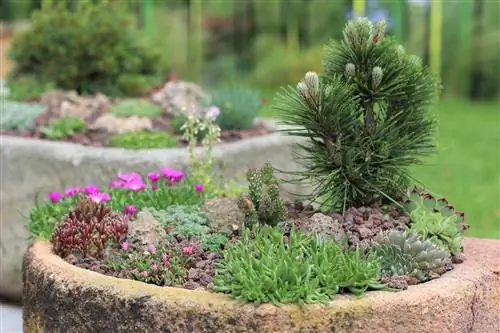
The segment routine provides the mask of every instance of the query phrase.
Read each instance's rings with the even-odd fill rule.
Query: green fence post
[[[441,63],[442,41],[442,11],[443,7],[442,0],[433,0],[430,4],[430,20],[429,55],[429,62],[431,70],[436,74],[440,74],[441,70]]]
[[[154,22],[155,18],[154,11],[154,0],[142,0],[141,3],[141,21],[143,30],[148,37],[152,37],[154,34]]]
[[[405,2],[405,0],[392,0],[391,3],[390,11],[393,23],[393,28],[394,34],[393,32],[394,37],[399,41],[397,42],[404,43],[404,30],[403,17]]]

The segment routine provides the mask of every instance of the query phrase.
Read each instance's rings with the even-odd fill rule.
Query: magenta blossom
[[[148,179],[152,182],[154,183],[158,182],[160,178],[160,174],[157,172],[149,172],[147,175]]]
[[[62,197],[61,193],[57,192],[51,192],[48,194],[48,198],[54,203],[58,203],[62,198]]]
[[[200,184],[196,184],[195,187],[195,191],[197,192],[201,192],[205,189],[204,188],[203,184],[199,183]]]
[[[152,191],[153,190],[154,191],[158,190],[158,185],[154,184],[151,186]]]
[[[167,253],[163,253],[162,256],[162,260],[164,264],[168,265],[171,262],[169,261],[170,259]]]
[[[94,194],[98,194],[100,191],[99,187],[98,187],[94,185],[89,185],[84,188],[84,189],[86,193],[90,195]]]
[[[112,188],[123,188],[126,183],[122,180],[117,179],[115,180],[114,180],[109,183],[109,187]]]
[[[171,182],[179,182],[183,179],[185,175],[183,171],[182,171],[167,167],[160,169],[161,174],[167,179]]]
[[[127,251],[129,247],[129,246],[128,242],[124,242],[121,244],[121,248],[125,251]]]
[[[146,188],[146,184],[143,183],[142,180],[138,180],[140,181],[134,181],[129,183],[125,183],[123,187],[129,190],[135,191],[137,192],[142,190]]]
[[[65,196],[69,197],[73,197],[74,196],[80,192],[80,188],[75,187],[71,187],[64,190],[64,192]]]
[[[123,211],[126,215],[131,216],[135,215],[137,211],[137,208],[133,205],[126,205]]]
[[[127,183],[134,182],[142,181],[142,175],[136,172],[132,172],[130,173],[119,173],[117,176],[118,179],[123,181]]]
[[[109,194],[104,192],[105,193],[97,193],[89,194],[89,198],[96,203],[98,203],[105,202],[110,200],[110,196]]]

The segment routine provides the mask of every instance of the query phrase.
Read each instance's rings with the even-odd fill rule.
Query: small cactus
[[[238,206],[245,214],[244,226],[249,228],[255,224],[275,226],[286,218],[287,210],[281,197],[277,179],[274,174],[274,170],[270,164],[266,164],[260,169],[250,169],[247,173],[247,179],[249,183],[249,188],[248,193],[241,194],[238,200]]]

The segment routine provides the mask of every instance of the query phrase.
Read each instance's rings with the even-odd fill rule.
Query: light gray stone
[[[10,297],[19,301],[22,289],[21,278],[21,270],[22,256],[26,248],[28,234],[25,228],[29,212],[35,205],[35,198],[37,194],[42,202],[50,191],[59,191],[70,186],[83,186],[89,184],[104,186],[119,172],[135,171],[146,172],[168,166],[182,168],[187,166],[188,157],[186,149],[179,148],[132,151],[118,148],[97,148],[62,142],[54,142],[6,136],[0,136],[0,287],[0,297]],[[219,145],[213,150],[218,163],[216,172],[225,179],[244,176],[247,168],[258,167],[269,161],[277,169],[287,171],[297,169],[291,155],[297,139],[276,133]],[[310,189],[306,186],[294,186],[282,186],[287,191],[294,193],[305,193]]]
[[[147,245],[157,245],[165,241],[167,237],[167,234],[165,230],[160,224],[153,216],[150,212],[146,211],[142,211],[137,214],[137,218],[134,220],[129,222],[129,226],[127,238],[128,245],[137,249],[146,248]]]

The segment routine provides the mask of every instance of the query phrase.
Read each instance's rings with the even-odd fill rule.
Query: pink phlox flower
[[[156,249],[155,245],[151,244],[150,243],[147,247],[147,252],[151,253],[149,254],[154,254],[156,253]]]
[[[160,174],[157,172],[149,172],[147,175],[148,179],[152,182],[154,183],[158,182],[160,178]]]
[[[64,190],[64,192],[65,196],[70,197],[72,197],[79,193],[80,193],[80,188],[76,187],[71,187]]]
[[[103,193],[97,193],[89,194],[89,198],[96,203],[106,202],[110,200],[111,199],[109,194],[105,192]]]
[[[127,251],[129,247],[129,246],[128,242],[124,242],[121,244],[121,248],[125,251]]]
[[[197,192],[201,192],[205,189],[204,188],[203,184],[199,183],[200,184],[196,184],[195,187],[195,191]]]
[[[161,174],[167,179],[171,182],[179,182],[183,179],[185,175],[183,171],[182,171],[167,167],[160,169]]]
[[[58,192],[51,192],[48,194],[48,198],[54,203],[58,203],[62,198],[62,194]]]
[[[189,255],[193,254],[194,250],[194,247],[192,246],[185,246],[187,247],[183,247],[182,251],[184,252],[182,253]]]
[[[136,214],[137,210],[136,206],[132,205],[126,205],[123,210],[124,213],[129,216],[132,216]]]

